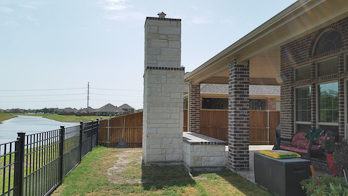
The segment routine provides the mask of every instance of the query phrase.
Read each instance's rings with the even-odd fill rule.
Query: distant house
[[[114,115],[116,111],[117,107],[109,103],[100,108],[96,110],[95,111],[96,115],[101,116],[105,116]]]
[[[128,105],[128,104],[124,104],[120,106],[116,109],[116,111],[115,115],[122,115],[130,113],[134,113],[134,108]]]
[[[63,111],[66,113],[76,113],[79,111],[76,109],[72,109],[74,108],[66,107],[68,108],[64,108]]]
[[[134,113],[134,108],[128,105],[128,104],[124,104],[122,105],[117,108],[121,108],[124,112],[129,113]]]
[[[90,107],[86,108],[83,108],[79,110],[78,109],[78,113],[92,113],[96,111],[97,110]]]
[[[122,109],[120,108],[117,108],[115,112],[115,115],[118,116],[122,115],[126,112]]]
[[[280,110],[280,86],[250,85],[249,88],[249,110]],[[222,84],[201,84],[200,87],[201,109],[228,109],[228,85]],[[188,87],[186,86],[184,94],[184,108],[187,109],[188,107]]]

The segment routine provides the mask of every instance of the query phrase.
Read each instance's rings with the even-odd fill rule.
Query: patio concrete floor
[[[249,165],[250,169],[247,171],[237,171],[238,174],[244,177],[250,181],[254,183],[255,183],[254,168],[254,153],[263,150],[272,150],[273,146],[274,145],[249,145]],[[325,171],[317,169],[315,169],[316,176],[319,176],[326,172]],[[226,151],[226,157],[228,160],[228,147],[227,145],[225,149]]]

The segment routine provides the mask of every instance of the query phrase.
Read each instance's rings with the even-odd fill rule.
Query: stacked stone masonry
[[[190,84],[189,87],[189,131],[191,132],[200,133],[200,113],[201,105],[200,90],[200,86],[199,84],[197,85]]]
[[[181,59],[181,20],[177,19],[163,19],[148,17],[146,21],[145,28],[145,67],[179,67]]]
[[[228,110],[228,142],[229,146],[228,157],[228,164],[229,168],[235,171],[240,170],[249,170],[249,64],[240,64],[235,61],[230,62],[229,69],[229,87]]]
[[[145,24],[145,62],[144,85],[143,131],[143,160],[146,165],[167,163],[174,164],[182,164],[183,134],[183,97],[184,85],[183,81],[184,73],[184,68],[180,66],[181,46],[181,19],[175,19],[157,18],[147,17]]]
[[[225,150],[226,142],[224,141],[213,138],[199,134],[191,132],[184,132],[183,138],[184,142],[183,147],[183,159],[185,167],[189,170],[202,170],[207,169],[205,170],[221,169],[226,167],[226,154]]]
[[[345,120],[345,112],[347,112],[344,106],[345,98],[344,96],[345,92],[345,82],[348,78],[347,69],[345,69],[346,56],[348,53],[348,18],[345,18],[304,36],[296,40],[286,44],[281,47],[281,77],[283,81],[281,89],[281,131],[282,137],[289,138],[296,132],[294,124],[295,124],[294,115],[295,110],[294,103],[294,89],[303,86],[311,86],[311,123],[312,130],[318,126],[317,111],[317,96],[318,90],[316,85],[329,82],[338,82],[338,96],[339,100],[338,107],[338,128],[340,137],[345,137],[345,128],[344,124]],[[343,48],[336,49],[319,55],[313,55],[316,44],[321,35],[329,30],[333,30],[337,31],[341,38]],[[326,60],[332,58],[338,58],[338,70],[337,74],[327,76],[317,77],[317,62]],[[295,81],[294,75],[297,67],[308,65],[311,67],[311,78],[303,81]]]

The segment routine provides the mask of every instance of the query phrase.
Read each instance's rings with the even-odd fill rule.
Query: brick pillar
[[[276,110],[276,98],[267,98],[267,110]]]
[[[312,130],[316,129],[317,120],[316,115],[316,104],[317,100],[316,97],[317,87],[315,83],[312,83],[311,86],[311,128]],[[311,80],[312,78],[313,82],[316,77],[316,64],[313,62],[311,65]]]
[[[200,111],[201,107],[200,90],[200,85],[198,84],[199,85],[190,84],[189,89],[189,131],[192,132],[200,133]]]
[[[281,105],[280,114],[281,132],[281,136],[284,138],[288,138],[289,140],[292,136],[294,131],[294,87],[292,86],[293,78],[293,65],[289,59],[288,61],[288,50],[285,48],[281,47],[281,69],[280,71],[282,83],[281,88]]]
[[[338,63],[338,72],[340,77],[338,81],[338,111],[339,123],[338,121],[339,137],[341,138],[345,138],[345,105],[344,86],[345,81],[344,74],[344,63],[345,57],[344,59],[344,54],[342,54],[339,56]]]
[[[229,145],[228,160],[228,167],[234,171],[241,170],[249,170],[249,65],[245,64],[237,63],[235,59],[234,61],[230,62],[229,69],[229,87],[228,110],[228,141]]]

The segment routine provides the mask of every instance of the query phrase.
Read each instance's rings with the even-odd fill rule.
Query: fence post
[[[61,184],[63,180],[64,176],[63,171],[64,173],[63,168],[63,159],[64,151],[63,153],[64,147],[64,136],[65,128],[64,126],[60,126],[60,135],[59,139],[60,137],[59,153],[60,158],[59,171],[59,183]]]
[[[80,131],[79,142],[80,152],[79,163],[81,163],[82,157],[82,141],[83,127],[83,121],[80,121]]]
[[[109,124],[110,118],[108,118],[107,129],[107,146],[109,147],[110,142],[109,135],[109,127],[110,129]]]
[[[267,142],[268,146],[270,142],[270,112],[271,111],[267,110]]]
[[[15,161],[14,178],[14,187],[15,187],[14,191],[14,195],[22,196],[23,194],[23,188],[24,182],[23,184],[24,178],[24,162],[25,146],[24,148],[25,142],[25,133],[23,132],[18,132],[17,142],[15,144],[15,152],[16,150],[15,157]]]
[[[97,125],[96,130],[97,128],[96,133],[97,133],[96,140],[96,146],[98,146],[99,142],[99,119],[97,119]]]
[[[92,119],[90,125],[91,123],[91,125],[89,129],[89,134],[88,134],[90,137],[90,143],[91,141],[90,146],[89,152],[91,152],[93,149],[93,138],[94,124]]]

